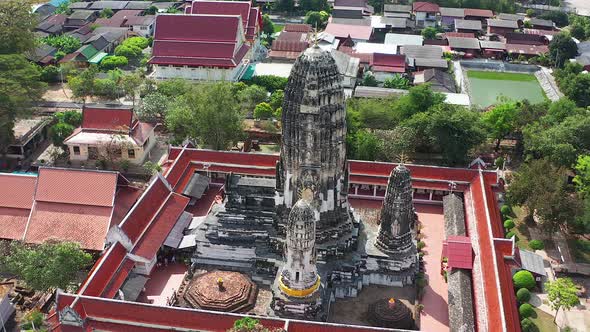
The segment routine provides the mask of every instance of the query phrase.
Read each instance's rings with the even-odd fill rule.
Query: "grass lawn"
[[[542,102],[547,99],[536,77],[532,74],[520,73],[511,73],[487,71],[479,71],[467,70],[467,76],[469,83],[469,95],[472,103],[481,107],[485,108],[498,103],[498,97],[502,97],[516,101],[527,99],[532,103],[537,103]]]
[[[590,264],[590,241],[582,239],[569,239],[567,240],[570,253],[574,260],[578,263],[583,263]]]
[[[537,78],[533,74],[523,73],[496,72],[494,71],[477,71],[469,70],[466,75],[470,78],[475,78],[493,80],[499,80],[518,81],[522,82],[531,81],[537,81]]]
[[[552,316],[537,308],[534,308],[535,314],[530,318],[537,327],[539,332],[553,332],[558,331],[557,325],[553,323],[553,316]]]
[[[274,33],[280,32],[284,29],[284,25],[282,25],[274,24]]]
[[[512,208],[514,216],[512,220],[515,222],[516,226],[511,231],[515,232],[518,239],[517,244],[518,248],[530,250],[529,246],[530,236],[528,231],[528,227],[526,224],[525,219],[527,215],[526,211],[521,207],[516,206]]]

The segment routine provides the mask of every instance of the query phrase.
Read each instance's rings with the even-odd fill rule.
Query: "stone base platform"
[[[182,299],[188,306],[201,309],[228,312],[245,312],[251,310],[255,305],[258,292],[258,288],[256,284],[252,282],[250,278],[243,274],[238,272],[224,271],[215,270],[194,277],[182,295]]]

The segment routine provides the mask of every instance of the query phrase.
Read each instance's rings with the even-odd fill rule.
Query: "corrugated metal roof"
[[[519,249],[520,260],[521,262],[521,267],[526,270],[536,274],[546,276],[546,271],[545,271],[543,258],[535,253],[523,249]]]

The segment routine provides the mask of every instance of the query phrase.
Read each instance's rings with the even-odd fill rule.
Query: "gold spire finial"
[[[400,165],[403,165],[409,160],[407,155],[403,152],[401,153],[400,153],[399,157],[399,161]]]

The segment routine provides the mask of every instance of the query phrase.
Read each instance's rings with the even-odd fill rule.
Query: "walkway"
[[[556,101],[563,97],[563,95],[560,91],[552,75],[551,70],[545,67],[541,67],[541,69],[535,72],[535,75],[546,95],[551,101]]]
[[[421,302],[424,306],[421,316],[420,330],[425,331],[449,331],[448,302],[448,286],[440,272],[440,262],[442,251],[442,244],[444,237],[444,219],[442,206],[424,205],[416,205],[419,219],[423,226],[422,232],[426,235],[424,241],[426,245],[425,249],[427,253],[424,257],[425,272],[428,280],[428,284],[425,289],[425,293]]]
[[[174,263],[167,266],[156,267],[150,276],[145,286],[145,291],[141,293],[138,301],[140,302],[149,303],[157,305],[167,305],[168,299],[172,297],[175,291],[178,290],[184,278],[184,276],[187,271],[187,265],[179,263]]]

